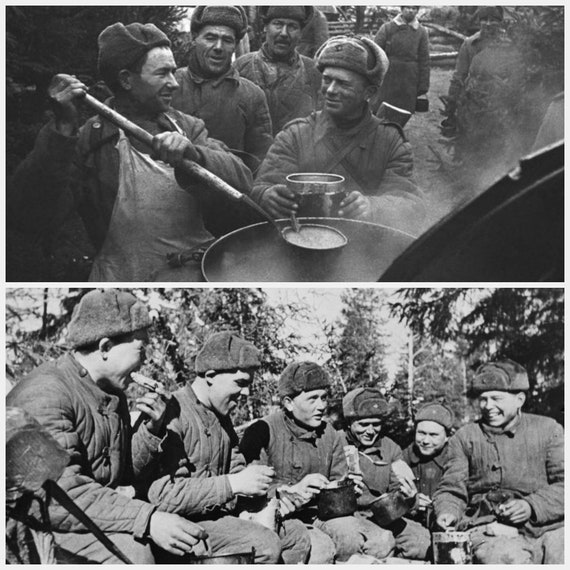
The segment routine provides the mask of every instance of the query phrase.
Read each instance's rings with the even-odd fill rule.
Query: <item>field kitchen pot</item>
[[[415,498],[407,498],[401,492],[396,491],[383,494],[370,504],[368,508],[373,511],[373,519],[378,525],[383,526],[389,525],[409,512],[415,503]]]
[[[318,518],[324,521],[344,516],[350,516],[356,511],[357,505],[354,483],[349,479],[334,481],[320,491],[317,504],[318,508]]]
[[[372,223],[340,218],[301,218],[300,225],[316,223],[337,229],[348,239],[347,244],[340,248],[323,251],[293,247],[282,238],[269,223],[264,222],[239,229],[220,238],[208,248],[202,259],[202,272],[207,282],[219,282],[376,282],[388,266],[413,242],[414,237],[402,231]],[[166,273],[162,280],[169,281],[184,281],[184,266]]]
[[[338,217],[338,213],[340,204],[345,197],[344,185],[345,179],[340,175],[325,173],[297,173],[286,176],[286,184],[297,196],[298,209],[297,216],[308,217]]]

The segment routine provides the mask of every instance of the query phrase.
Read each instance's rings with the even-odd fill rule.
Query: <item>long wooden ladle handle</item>
[[[152,148],[153,136],[147,131],[134,123],[116,111],[112,109],[89,94],[85,94],[85,102],[94,109],[97,113],[111,122],[141,142]],[[245,195],[205,168],[195,162],[184,158],[179,167],[191,176],[222,192],[236,200],[242,200]]]

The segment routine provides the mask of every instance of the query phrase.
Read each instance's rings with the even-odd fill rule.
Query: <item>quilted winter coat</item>
[[[70,461],[57,483],[98,526],[104,533],[132,533],[136,538],[144,535],[155,507],[143,501],[130,498],[116,491],[117,486],[131,485],[144,477],[153,461],[161,439],[150,434],[143,424],[131,439],[130,417],[125,394],[116,395],[103,391],[91,378],[88,373],[69,353],[54,362],[44,364],[18,383],[7,396],[7,405],[24,409],[38,420],[70,455]],[[48,510],[54,530],[58,532],[87,532],[84,526],[56,502],[52,501]]]

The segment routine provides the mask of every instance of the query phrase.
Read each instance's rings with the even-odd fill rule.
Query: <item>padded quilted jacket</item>
[[[88,372],[68,353],[56,361],[44,364],[18,383],[7,396],[7,405],[23,408],[38,420],[70,455],[70,461],[57,483],[105,533],[125,532],[140,537],[144,535],[155,507],[143,501],[129,498],[115,490],[118,486],[134,484],[153,460],[161,440],[148,432],[144,426],[131,438],[130,418],[126,398],[122,393],[118,395],[105,392],[91,379]],[[57,503],[52,501],[49,514],[54,529],[58,532],[87,532],[84,526]]]
[[[188,385],[174,393],[167,412],[167,435],[161,446],[159,477],[152,483],[148,492],[149,500],[161,510],[176,513],[194,520],[213,520],[233,512],[235,505],[234,496],[227,475],[241,471],[245,466],[245,460],[237,448],[238,440],[229,417],[222,418],[199,402],[191,386]]]

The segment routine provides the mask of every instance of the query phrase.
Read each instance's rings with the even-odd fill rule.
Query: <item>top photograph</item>
[[[479,282],[564,282],[564,6],[272,6],[64,6],[6,6],[6,282],[116,283]]]

